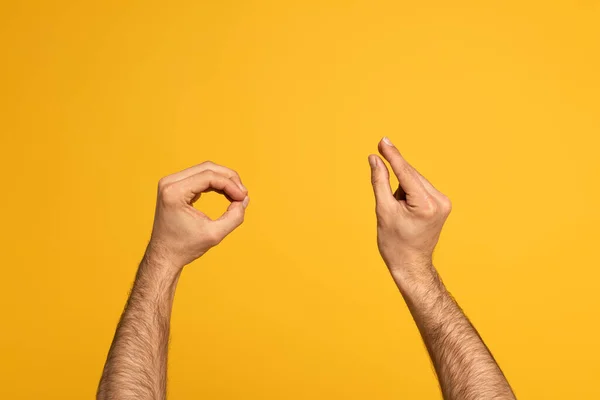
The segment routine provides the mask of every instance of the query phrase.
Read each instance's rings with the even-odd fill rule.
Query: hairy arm
[[[450,400],[515,399],[509,384],[484,342],[444,285],[432,263],[432,255],[445,221],[451,210],[450,201],[406,161],[389,139],[385,138],[379,143],[379,151],[389,163],[399,182],[398,190],[393,194],[389,182],[389,172],[383,161],[376,155],[369,156],[372,173],[372,182],[376,199],[378,245],[380,252],[408,306],[428,350],[438,377],[444,398]]]
[[[410,267],[418,270],[417,275],[412,278],[404,277],[400,274],[392,275],[405,300],[416,323],[429,353],[437,374],[444,399],[511,399],[515,398],[507,381],[492,355],[475,329],[454,299],[446,289],[434,267],[429,264]]]
[[[167,360],[170,320],[175,290],[180,273],[169,268],[149,251],[145,256],[139,267],[133,287],[115,334],[104,369],[98,392],[98,399],[164,399],[166,395],[166,382]]]
[[[120,400],[162,400],[166,399],[167,362],[170,320],[176,286],[183,267],[201,256],[218,243],[243,222],[245,209],[248,204],[247,191],[234,171],[210,162],[206,162],[164,178],[160,182],[152,236],[144,257],[138,269],[133,287],[115,334],[104,368],[97,393],[97,400]],[[227,196],[232,202],[222,217],[214,221],[192,206],[205,191],[216,191]]]

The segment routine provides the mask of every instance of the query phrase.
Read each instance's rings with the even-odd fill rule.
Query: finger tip
[[[394,145],[389,137],[385,136],[381,139],[381,141],[380,142],[387,146],[392,147],[394,147]]]
[[[230,185],[229,184],[225,190],[230,196],[234,201],[242,201],[247,195],[248,194],[248,190],[242,185],[238,183],[234,183],[236,184]]]
[[[368,157],[368,161],[370,165],[372,168],[376,167],[377,163],[376,158],[376,156],[372,154],[371,153]]]

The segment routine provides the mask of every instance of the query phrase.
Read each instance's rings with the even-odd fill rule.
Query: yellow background
[[[600,81],[600,2],[591,0],[549,2],[449,2],[443,1],[233,2],[17,1],[1,5],[1,277],[0,399],[92,399],[108,347],[151,228],[157,179],[207,159],[238,169],[250,191],[251,201],[245,224],[217,248],[186,269],[178,289],[173,316],[168,389],[173,399],[438,399],[435,379],[419,335],[376,250],[373,204],[367,159],[381,136],[389,135],[412,163],[453,200],[454,207],[436,254],[436,263],[447,284],[487,342],[521,399],[600,399],[598,270]],[[210,195],[198,206],[216,214],[225,204]]]

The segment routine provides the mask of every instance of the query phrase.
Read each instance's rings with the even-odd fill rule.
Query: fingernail
[[[368,158],[371,168],[376,168],[377,164],[376,156],[372,155],[371,154]]]
[[[250,197],[246,196],[243,201],[242,204],[245,209],[248,205],[249,203],[249,198]]]
[[[241,183],[238,183],[239,188],[243,191],[247,191],[246,187],[240,182]]]
[[[382,139],[384,143],[390,146],[394,146],[390,139],[386,136],[387,137],[383,137],[383,139]]]

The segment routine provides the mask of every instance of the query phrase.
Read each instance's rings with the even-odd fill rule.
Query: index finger
[[[239,188],[243,190],[247,190],[241,181],[239,174],[235,171],[229,168],[215,163],[211,161],[206,161],[201,163],[185,169],[179,172],[170,175],[164,178],[167,182],[165,183],[170,183],[180,181],[187,178],[191,176],[207,170],[211,170],[227,177],[231,179],[238,184]]]
[[[232,179],[211,170],[205,170],[201,172],[187,177],[172,184],[179,187],[186,201],[189,203],[201,193],[211,190],[221,191],[233,201],[243,201],[246,196],[246,192],[242,191],[236,182],[235,183]]]
[[[425,197],[427,192],[424,186],[413,167],[404,159],[398,150],[386,136],[379,143],[378,148],[380,153],[389,163],[398,180],[401,187],[407,195],[413,198]]]

